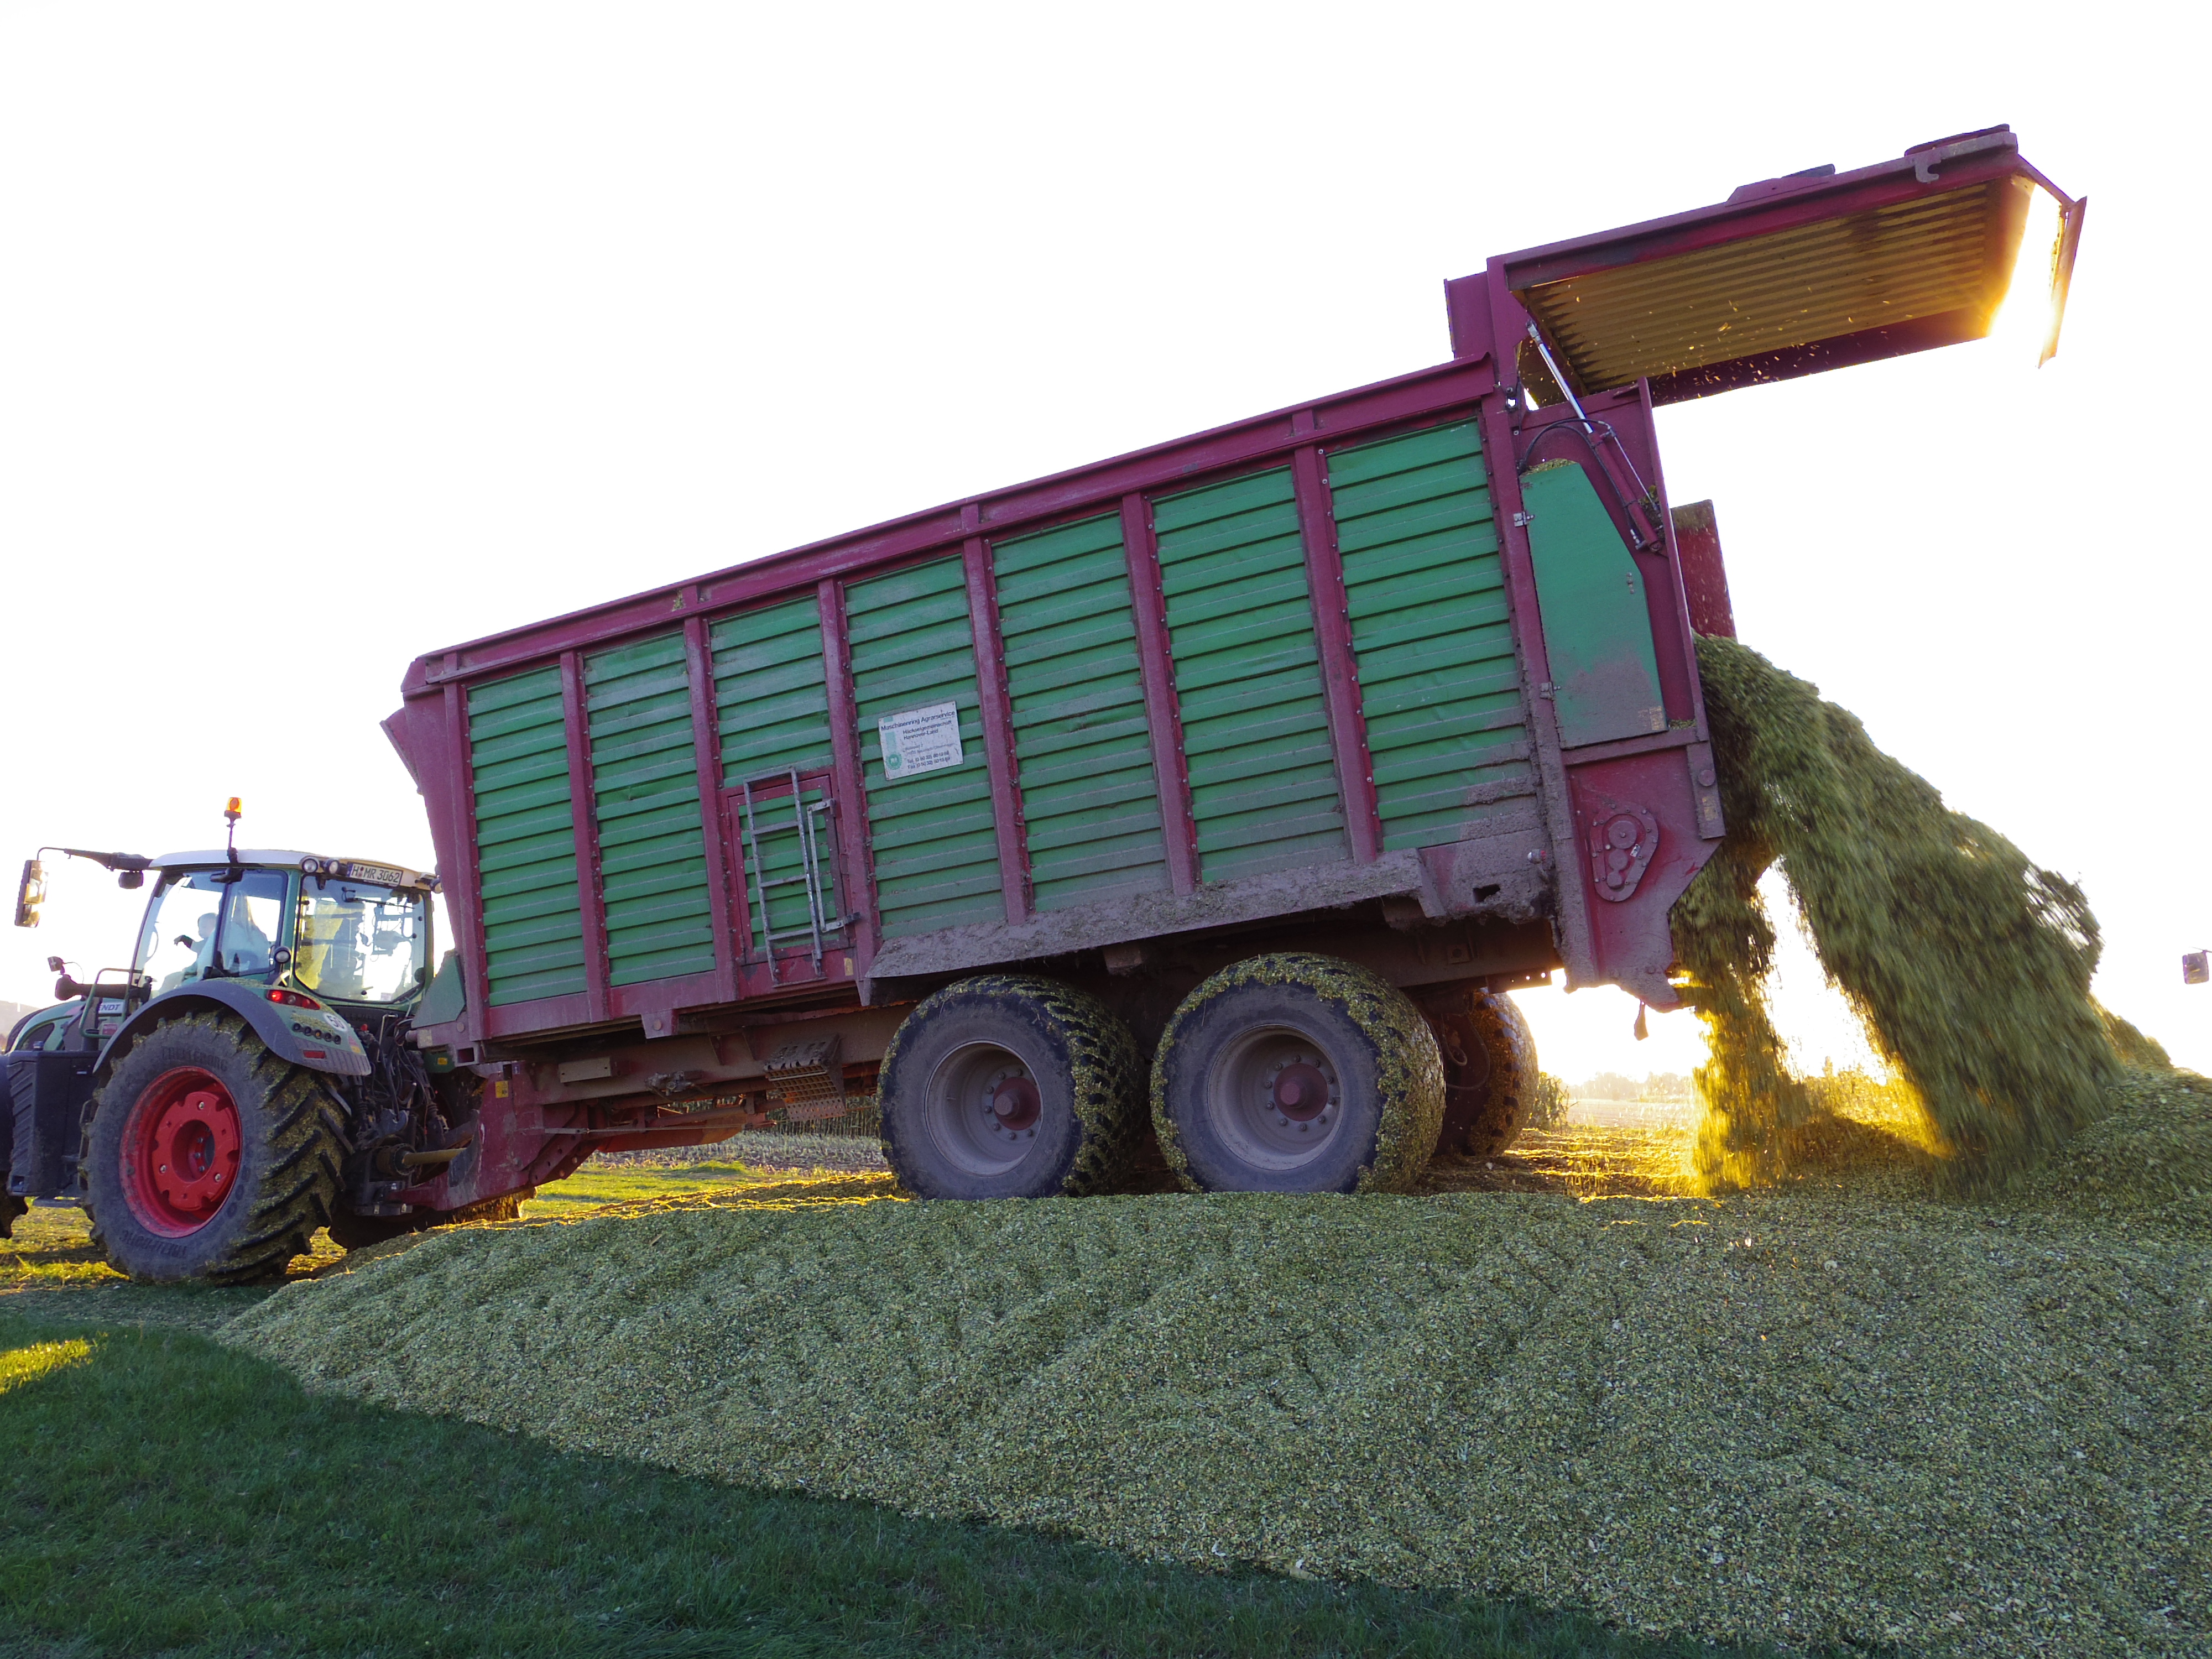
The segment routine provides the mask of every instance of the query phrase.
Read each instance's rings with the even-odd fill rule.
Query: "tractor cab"
[[[144,995],[158,998],[190,986],[225,980],[295,990],[342,1008],[357,1024],[410,1012],[428,981],[431,878],[403,869],[287,852],[242,852],[234,864],[220,852],[169,854],[151,861],[161,875],[147,911],[131,964],[131,980]]]

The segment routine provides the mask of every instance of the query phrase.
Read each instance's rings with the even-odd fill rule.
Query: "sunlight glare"
[[[2062,225],[2060,202],[2049,192],[2039,187],[2031,189],[2027,219],[2005,296],[2000,304],[1987,337],[2001,343],[2000,354],[2008,363],[2016,361],[2033,368],[2050,329],[2054,297],[2051,291]]]
[[[53,1372],[87,1361],[91,1352],[90,1343],[82,1338],[38,1343],[0,1353],[0,1395]]]

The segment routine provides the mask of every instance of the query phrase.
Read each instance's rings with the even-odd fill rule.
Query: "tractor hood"
[[[2059,210],[2047,267],[2051,302],[2042,357],[2052,356],[2086,208],[2024,161],[2011,130],[2000,126],[1915,146],[1899,158],[1840,174],[1832,166],[1744,185],[1718,205],[1492,258],[1486,273],[1462,283],[1483,285],[1492,302],[1480,320],[1503,333],[1518,319],[1494,301],[1507,293],[1537,325],[1571,391],[1582,397],[1649,379],[1653,402],[1661,404],[1984,337],[2012,282],[2033,193],[2047,191]],[[1537,353],[1522,352],[1519,374],[1543,402],[1558,401],[1559,387]],[[1451,294],[1455,350],[1479,349],[1470,295]]]

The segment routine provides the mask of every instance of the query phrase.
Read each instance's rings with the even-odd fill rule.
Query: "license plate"
[[[353,862],[346,866],[348,877],[352,879],[398,886],[404,879],[405,873],[403,870],[377,865]]]

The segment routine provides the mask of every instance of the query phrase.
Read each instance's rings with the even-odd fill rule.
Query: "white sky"
[[[846,7],[0,3],[0,543],[9,613],[0,668],[0,855],[60,842],[155,852],[219,840],[222,798],[245,796],[246,842],[427,863],[430,848],[413,790],[377,728],[416,653],[1443,359],[1442,283],[1499,252],[1720,200],[1736,184],[1830,161],[1847,169],[1943,134],[2008,120],[2039,166],[2093,203],[2061,356],[2039,374],[2025,345],[1974,344],[1678,407],[1661,417],[1672,499],[1716,499],[1742,637],[1863,716],[1876,740],[2047,865],[2083,880],[2106,928],[2100,994],[2194,1065],[2212,1069],[2212,988],[2180,985],[2179,953],[2212,944],[2212,884],[2184,848],[2211,818],[2203,408],[2186,390],[2204,345],[2205,219],[2194,167],[2204,27],[2181,9],[1920,7],[1861,25],[1815,8],[1400,6]],[[50,952],[90,969],[125,958],[139,900],[81,863],[56,866],[45,927],[0,930],[0,999],[44,1000]],[[1700,1046],[1686,1015],[1630,1042],[1632,1002],[1596,992],[1528,999],[1551,1070],[1686,1070]],[[1796,994],[1789,1014],[1814,1060],[1850,1039]]]

